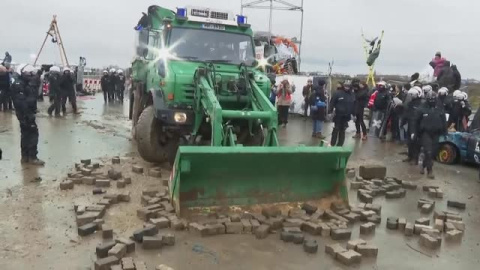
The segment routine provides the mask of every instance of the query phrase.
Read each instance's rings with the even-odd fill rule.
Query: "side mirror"
[[[165,78],[166,76],[166,68],[164,60],[159,60],[158,63],[158,73],[160,77]]]

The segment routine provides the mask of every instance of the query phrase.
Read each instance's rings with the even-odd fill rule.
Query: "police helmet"
[[[444,96],[448,95],[449,90],[447,89],[449,88],[443,87],[439,89],[438,92],[439,96]]]
[[[16,72],[21,75],[33,75],[35,71],[35,69],[32,65],[26,64],[22,64],[17,67]]]
[[[421,91],[420,87],[416,86],[414,87],[413,87],[409,90],[408,90],[407,94],[413,98],[418,98],[422,96],[421,93],[422,95],[422,89]]]
[[[116,72],[119,74],[123,74],[123,70],[120,69]]]
[[[459,100],[463,100],[465,96],[464,96],[462,91],[460,90],[455,90],[453,93],[453,95],[454,99]]]
[[[63,71],[64,73],[67,72],[71,72],[71,69],[67,67],[65,67]]]
[[[109,72],[113,74],[117,71],[113,68],[112,69],[111,68]]]
[[[60,73],[61,70],[60,67],[56,66],[52,66],[52,68],[51,66],[49,72],[56,72]]]
[[[422,87],[423,92],[425,96],[430,92],[434,91],[433,90],[432,86],[428,85],[426,85]]]

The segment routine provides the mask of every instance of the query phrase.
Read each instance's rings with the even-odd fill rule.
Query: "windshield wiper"
[[[180,59],[189,60],[198,60],[198,57],[192,56],[183,56],[179,58],[182,58]]]
[[[213,63],[230,63],[233,61],[231,60],[224,60],[219,59],[215,60],[205,60],[205,62],[210,63],[208,62]]]

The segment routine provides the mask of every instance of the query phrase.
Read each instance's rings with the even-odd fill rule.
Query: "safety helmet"
[[[103,70],[103,74],[107,74],[109,72],[107,70]]]
[[[123,70],[119,69],[117,72],[119,73],[117,74],[123,74]]]
[[[61,70],[60,67],[56,66],[51,66],[49,71],[52,72],[58,72],[58,74]]]
[[[32,65],[26,64],[22,64],[17,67],[16,72],[21,75],[33,75],[34,71],[35,73],[35,69]]]
[[[464,96],[462,91],[460,90],[455,90],[453,93],[453,95],[454,99],[459,100],[463,100]]]
[[[413,98],[417,98],[422,97],[422,93],[423,93],[421,89],[419,88],[421,87],[415,86],[413,87],[409,90],[408,90],[407,94]]]
[[[426,85],[422,87],[423,92],[425,96],[430,92],[434,91],[433,90],[433,89],[430,85]]]
[[[71,69],[67,67],[65,67],[63,71],[64,73],[68,71],[69,72],[71,72]]]
[[[111,70],[110,68],[110,73],[112,73],[112,74],[116,72],[116,71],[113,67]]]
[[[443,87],[438,90],[438,95],[440,96],[444,96],[448,95],[449,90],[447,89],[449,88]]]

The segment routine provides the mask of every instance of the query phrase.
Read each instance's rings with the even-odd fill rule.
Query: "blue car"
[[[469,132],[451,132],[446,136],[440,138],[440,145],[437,159],[440,163],[449,164],[453,164],[461,162],[480,164],[480,144],[479,146],[480,138],[480,110],[478,110],[469,128]]]

